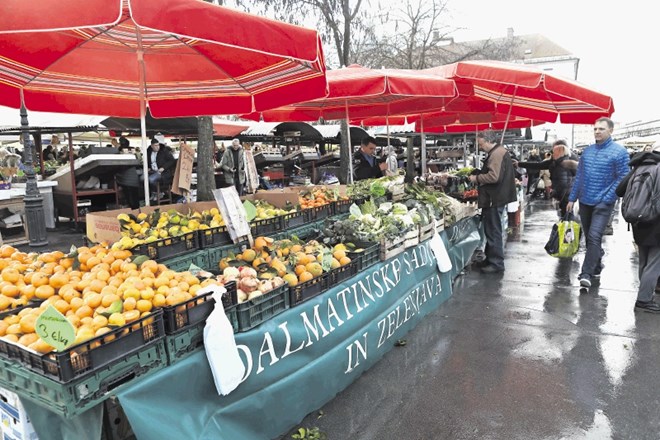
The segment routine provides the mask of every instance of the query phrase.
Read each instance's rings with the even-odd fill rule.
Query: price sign
[[[192,148],[184,144],[180,148],[179,159],[178,159],[174,177],[173,179],[172,192],[182,195],[186,192],[190,191],[195,152]]]
[[[61,351],[73,344],[75,340],[75,330],[72,324],[66,319],[67,318],[51,305],[36,319],[35,330],[37,334],[42,340],[55,348],[56,350]]]
[[[213,191],[214,196],[220,212],[223,218],[228,231],[234,243],[237,243],[241,237],[247,237],[251,244],[252,242],[251,230],[247,218],[246,212],[242,202],[239,197],[235,187],[217,189]]]

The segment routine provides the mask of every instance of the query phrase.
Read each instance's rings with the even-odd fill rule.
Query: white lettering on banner
[[[260,374],[269,367],[286,358],[309,347],[329,335],[346,322],[357,316],[371,305],[375,305],[381,299],[395,289],[402,279],[402,273],[409,274],[420,267],[435,265],[434,256],[426,243],[405,252],[398,258],[392,260],[380,267],[362,275],[352,283],[314,307],[299,314],[300,322],[294,323],[303,327],[307,338],[300,332],[301,339],[294,341],[288,327],[291,321],[282,322],[277,328],[281,335],[264,331],[262,343],[258,354],[245,345],[238,345],[239,351],[246,356],[246,372],[241,382],[245,381],[253,372]],[[425,303],[442,291],[440,274],[436,274],[410,290],[405,297],[376,324],[379,331],[377,348],[396,335],[397,330],[418,314]],[[367,345],[368,331],[360,338],[346,347],[348,354],[346,374],[352,372],[368,354]],[[258,367],[253,371],[255,363]],[[265,355],[271,359],[264,359]]]
[[[341,298],[343,302],[347,317],[345,319],[350,320],[353,316],[354,315],[350,313],[347,302],[346,295],[348,293],[350,293],[350,287],[346,288],[344,288],[344,289],[337,293],[337,298],[341,297]]]
[[[263,341],[259,355],[259,364],[256,373],[257,374],[261,373],[264,369],[262,365],[262,359],[265,354],[269,354],[271,359],[269,366],[273,365],[280,360],[279,359],[276,354],[273,344],[272,338],[269,332],[265,332]],[[264,351],[264,346],[266,348]]]
[[[311,323],[305,311],[300,314],[303,320],[303,324],[306,328],[308,339],[306,347],[312,346],[313,342],[311,338],[310,331],[312,332],[317,341],[321,338],[326,336],[329,334],[328,330],[324,327],[319,314],[319,305],[314,305],[314,312],[313,316],[315,325]],[[321,336],[319,336],[319,331],[317,327],[319,325],[322,330]]]
[[[348,355],[348,366],[345,374],[349,373],[359,366],[360,356],[364,359],[367,359],[367,352],[368,338],[367,340],[368,333],[366,332],[362,335],[364,343],[363,346],[360,340],[356,340],[346,348]],[[355,360],[353,363],[353,351],[355,351]],[[352,349],[355,348],[355,350]]]
[[[283,359],[291,354],[301,350],[304,346],[305,342],[303,340],[298,347],[292,351],[291,348],[291,337],[287,325],[286,321],[278,326],[284,333],[286,338],[285,350],[281,357]]]
[[[337,311],[335,308],[333,301],[330,298],[328,301],[328,321],[330,328],[330,332],[334,331],[335,328],[330,321],[334,317],[337,323],[337,327],[340,327],[344,322],[339,316]]]

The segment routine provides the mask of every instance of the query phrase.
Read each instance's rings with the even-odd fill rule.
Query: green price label
[[[68,319],[50,304],[47,309],[37,318],[35,328],[37,335],[45,342],[54,347],[57,351],[61,351],[73,344],[75,340],[75,329]]]

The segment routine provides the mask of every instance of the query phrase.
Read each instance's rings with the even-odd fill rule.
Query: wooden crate
[[[435,232],[435,222],[433,222],[423,226],[419,226],[419,241],[420,243],[427,240],[431,238]]]
[[[381,239],[380,246],[380,260],[385,261],[399,254],[405,250],[405,237],[401,236],[393,240],[389,240]]]
[[[402,185],[397,185],[399,184],[391,186],[389,190],[392,195],[392,201],[394,202],[401,201],[403,198],[405,194],[404,186]]]
[[[435,227],[438,232],[439,233],[443,231],[444,229],[445,224],[444,221],[444,216],[443,218],[437,219],[435,221]]]
[[[420,241],[419,234],[419,228],[415,228],[404,235],[404,248],[409,248],[418,245]]]

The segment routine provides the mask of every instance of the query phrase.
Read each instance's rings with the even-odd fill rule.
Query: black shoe
[[[655,313],[660,313],[660,304],[657,303],[653,301],[636,301],[635,304],[635,309],[638,309],[646,312]]]
[[[489,260],[482,260],[480,261],[474,261],[473,264],[475,267],[482,268],[487,266],[491,264],[487,261]]]
[[[584,275],[583,275],[579,277],[579,282],[581,287],[591,287],[591,281],[589,277]]]
[[[500,273],[504,272],[504,268],[499,268],[491,264],[492,265],[488,265],[481,268],[481,272],[489,274]]]
[[[610,225],[608,225],[605,229],[603,233],[603,235],[613,235],[613,227]]]

